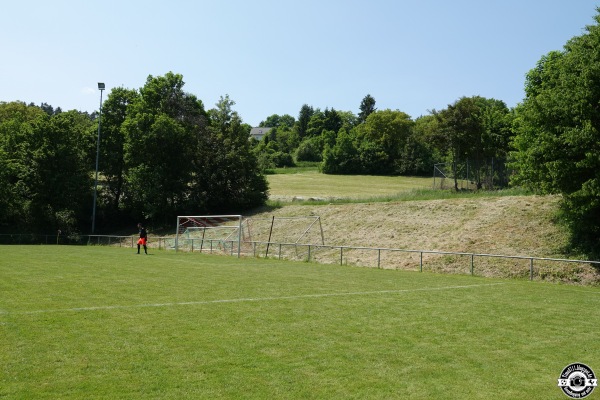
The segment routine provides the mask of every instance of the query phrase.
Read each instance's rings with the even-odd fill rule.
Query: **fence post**
[[[473,277],[474,273],[474,254],[471,254],[471,274]]]
[[[533,265],[534,263],[534,259],[532,258],[530,258],[530,278],[531,282],[533,279],[533,275],[534,269]]]
[[[378,254],[377,267],[379,270],[380,266],[380,260],[381,250],[382,249],[378,248]]]
[[[420,272],[423,272],[423,253],[421,250],[420,255]]]
[[[282,251],[282,245],[283,244],[279,243],[279,258],[281,261]]]
[[[312,245],[308,244],[308,253],[307,262],[310,262],[311,256],[311,246]]]
[[[272,219],[269,234],[267,245],[266,249],[265,258],[268,258],[269,248],[271,242],[273,226],[274,224],[274,220],[275,216],[273,214]]]
[[[340,247],[340,265],[343,265],[343,247]]]

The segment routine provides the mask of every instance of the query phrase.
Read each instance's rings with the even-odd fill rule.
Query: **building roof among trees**
[[[252,137],[258,140],[261,140],[267,132],[268,133],[272,128],[270,127],[253,127],[250,133],[250,137]]]

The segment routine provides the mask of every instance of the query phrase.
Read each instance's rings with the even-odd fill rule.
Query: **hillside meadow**
[[[363,199],[381,196],[392,196],[404,191],[415,189],[432,188],[433,178],[423,177],[362,176],[348,175],[330,175],[322,174],[314,169],[298,169],[299,173],[283,173],[267,175],[270,188],[270,200],[276,200],[289,201],[295,199],[307,200],[312,198],[322,200],[349,199]],[[292,168],[290,172],[297,171]]]
[[[432,178],[421,178],[323,175],[315,172],[304,172],[295,174],[268,175],[273,207],[253,213],[252,218],[320,216],[325,245],[356,246],[454,252],[478,253],[528,257],[586,259],[585,255],[568,253],[568,233],[555,221],[560,197],[514,194],[509,191],[455,194],[431,190]],[[558,265],[549,262],[546,279],[599,284],[598,269],[591,266]],[[436,269],[447,269],[459,264],[462,273],[466,262],[450,257],[427,256],[437,264]],[[272,242],[289,242],[300,235],[299,231],[291,233],[286,230],[283,219],[278,229],[273,230]],[[524,276],[526,267],[523,261],[490,260],[490,264],[503,264],[502,268],[516,267],[519,271],[508,275]],[[399,256],[390,264],[397,268],[412,268],[417,262],[414,256],[407,259]],[[313,226],[311,240],[316,244],[320,239],[320,234]],[[355,264],[369,264],[364,258],[357,257]],[[254,237],[253,240],[268,240],[263,237]],[[317,202],[306,201],[312,198],[322,200]],[[573,270],[579,276],[571,277]]]

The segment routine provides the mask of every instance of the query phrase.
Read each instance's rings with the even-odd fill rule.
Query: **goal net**
[[[306,251],[306,244],[325,245],[323,230],[320,217],[315,215],[305,216],[275,217],[266,218],[244,217],[240,215],[211,215],[207,216],[177,216],[176,234],[173,248],[177,251],[204,252],[219,252],[240,257],[242,253],[247,254],[268,256],[276,253],[280,258],[292,255],[287,253],[294,253],[295,258],[302,257],[302,251]]]
[[[242,215],[212,215],[210,216],[177,216],[177,222],[175,244],[175,250],[202,251],[209,251],[218,250],[240,256],[241,246],[243,238],[242,219]]]

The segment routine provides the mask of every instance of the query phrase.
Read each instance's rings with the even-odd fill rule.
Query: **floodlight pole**
[[[105,84],[98,82],[98,88],[101,94],[100,99],[99,116],[98,123],[97,146],[95,168],[95,180],[93,202],[92,225],[91,233],[94,234],[95,232],[96,207],[97,195],[98,178],[99,160],[99,153],[100,139],[101,127],[102,105],[102,98],[103,90],[105,90]]]

